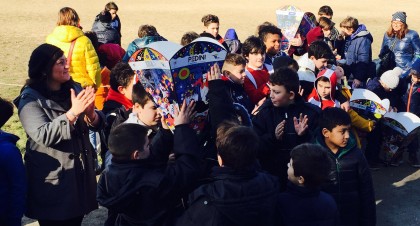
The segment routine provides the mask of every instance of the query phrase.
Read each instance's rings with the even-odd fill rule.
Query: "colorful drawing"
[[[140,82],[148,93],[152,96],[154,102],[162,111],[166,122],[170,129],[174,129],[173,119],[174,113],[174,103],[170,100],[174,100],[174,85],[169,64],[168,57],[163,54],[166,51],[159,51],[158,48],[154,49],[147,45],[147,46],[138,50],[130,57],[129,64],[136,74],[135,82]],[[179,45],[165,41],[158,44],[159,48],[172,49],[176,49]]]
[[[307,34],[311,29],[316,27],[316,18],[314,14],[310,12],[306,12],[303,17],[299,26],[297,33],[298,33],[302,36],[300,37],[306,37]]]
[[[420,127],[420,118],[413,114],[408,112],[402,112],[398,113],[390,112],[386,113],[381,121],[383,125],[381,130],[382,134],[382,142],[381,147],[382,149],[380,157],[387,163],[389,163],[398,158],[402,155],[405,149],[417,135],[418,130]]]
[[[350,99],[350,107],[360,114],[363,118],[364,117],[371,119],[378,119],[386,113],[389,106],[389,100],[387,99],[382,100],[374,93],[366,89],[354,89],[352,96]]]
[[[199,38],[188,45],[182,48],[176,53],[173,56],[170,61],[170,66],[173,78],[175,94],[172,100],[178,103],[182,103],[185,98],[188,104],[193,99],[196,103],[196,109],[197,113],[192,122],[192,127],[199,133],[203,130],[207,118],[208,110],[208,102],[207,98],[208,88],[207,73],[214,64],[218,63],[220,68],[222,68],[227,52],[217,41],[209,38]]]
[[[305,13],[295,6],[288,5],[276,10],[276,13],[278,26],[281,30],[283,35],[285,36],[287,40],[290,40],[294,38],[296,34],[301,23],[302,19]]]

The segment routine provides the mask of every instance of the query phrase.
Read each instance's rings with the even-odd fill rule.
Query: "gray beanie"
[[[395,12],[392,16],[392,21],[399,21],[403,23],[406,23],[406,19],[407,17],[405,12],[399,11],[397,12]]]

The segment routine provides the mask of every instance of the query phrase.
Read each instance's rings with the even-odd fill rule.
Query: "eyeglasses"
[[[56,63],[57,65],[64,66],[66,65],[67,61],[66,59],[59,59]]]

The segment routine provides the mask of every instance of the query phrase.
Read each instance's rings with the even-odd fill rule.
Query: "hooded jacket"
[[[369,65],[372,61],[372,46],[373,38],[369,31],[368,32],[365,25],[361,24],[355,32],[350,36],[345,39],[344,57],[346,60],[346,65],[348,65],[351,73],[355,79],[357,79],[365,83],[369,75],[370,69]]]
[[[387,47],[390,50],[395,40],[394,48],[393,46],[392,51],[395,56],[396,67],[397,66],[404,70],[404,74],[410,70],[412,65],[416,59],[420,58],[420,41],[419,34],[413,30],[409,30],[403,39],[399,39],[395,37],[389,37],[385,32],[383,39],[382,46],[381,44],[380,56],[384,52]]]
[[[287,164],[290,159],[290,151],[296,146],[303,143],[311,141],[314,135],[310,133],[317,127],[320,110],[319,108],[309,103],[305,103],[302,97],[297,94],[293,103],[287,106],[275,107],[270,99],[266,100],[252,120],[253,126],[254,129],[259,136],[261,145],[258,158],[259,158],[262,168],[272,174],[279,177],[281,189],[285,189],[287,182]],[[298,136],[295,131],[293,119],[294,117],[299,118],[300,114],[308,116],[308,128],[306,134],[302,136]],[[285,127],[283,136],[281,140],[278,140],[275,135],[275,130],[278,124],[283,121],[285,119]]]
[[[376,225],[376,208],[374,190],[369,167],[362,151],[356,147],[356,142],[352,135],[350,137],[346,146],[347,147],[342,148],[335,154],[329,149],[325,142],[325,138],[322,134],[320,129],[318,129],[314,142],[328,149],[328,155],[333,162],[328,182],[322,189],[325,192],[332,195],[337,204],[340,215],[340,225],[353,226],[371,226]]]
[[[18,109],[19,117],[28,138],[26,146],[25,161],[25,166],[27,173],[28,185],[27,208],[25,216],[35,219],[63,220],[82,216],[98,208],[96,198],[96,176],[94,168],[94,155],[93,148],[89,140],[89,130],[97,131],[103,128],[105,117],[97,111],[100,122],[96,127],[89,126],[84,120],[84,114],[80,115],[73,126],[66,116],[66,110],[56,102],[46,98],[33,88],[25,87],[20,95],[14,102]],[[75,82],[73,88],[77,94],[83,89]]]
[[[101,84],[101,70],[98,57],[96,52],[89,38],[84,35],[83,31],[79,28],[74,26],[66,25],[61,25],[54,28],[53,32],[46,38],[46,43],[54,45],[58,47],[63,51],[65,56],[68,57],[69,49],[70,51],[71,42],[76,39],[73,51],[69,72],[73,79],[75,81],[81,84],[82,87],[91,86],[98,88]]]
[[[230,53],[234,53],[241,54],[241,51],[242,45],[236,33],[235,29],[231,29],[228,29],[224,37],[224,40],[229,49],[227,49]]]
[[[98,40],[99,43],[105,44],[109,43],[120,44],[120,35],[118,31],[111,26],[111,23],[106,23],[102,22],[99,20],[95,20],[92,26],[92,31],[96,33]]]
[[[253,169],[238,171],[228,167],[214,167],[212,173],[210,182],[199,187],[189,195],[189,202],[190,206],[181,217],[178,221],[176,225],[188,226],[199,225],[207,226],[218,225],[241,226],[268,225],[278,225],[277,200],[279,188],[277,178],[268,174],[259,172]]]
[[[16,146],[16,142],[20,139],[17,136],[0,130],[0,198],[2,205],[0,205],[0,225],[20,226],[23,215],[25,210],[26,192],[27,187],[25,169],[23,163],[21,154],[19,150]]]
[[[179,125],[175,127],[174,138],[174,152],[176,159],[173,164],[166,164],[170,150],[158,150],[162,153],[153,153],[153,156],[160,156],[162,159],[149,159],[118,161],[113,159],[111,164],[103,173],[98,183],[98,191],[97,199],[99,203],[118,215],[116,225],[174,225],[170,222],[172,221],[176,205],[184,194],[185,195],[191,185],[195,183],[199,173],[199,161],[202,155],[199,149],[198,142],[193,130],[186,125]]]
[[[159,41],[167,41],[166,39],[160,36],[146,36],[142,38],[138,38],[131,42],[128,46],[125,54],[122,59],[123,62],[128,62],[131,56],[138,50],[142,48],[151,43]]]
[[[317,106],[321,108],[322,110],[328,107],[340,107],[340,102],[335,99],[335,95],[337,84],[337,78],[336,74],[333,70],[329,69],[325,69],[325,70],[319,73],[317,78],[314,83],[314,87],[311,94],[310,94],[308,98],[308,102]],[[323,77],[324,77],[328,79],[330,83],[331,87],[331,91],[330,94],[329,99],[323,101],[317,89],[317,84],[319,80]]]

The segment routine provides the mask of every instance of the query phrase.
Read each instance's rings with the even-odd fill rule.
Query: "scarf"
[[[127,110],[133,107],[133,103],[122,94],[118,92],[113,90],[114,89],[109,89],[108,95],[106,99],[108,102],[108,100],[112,100],[117,102],[123,105],[125,108]]]

